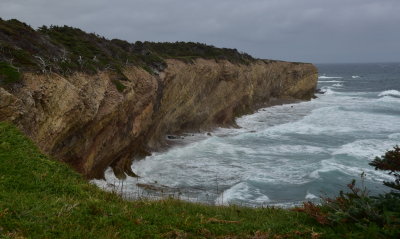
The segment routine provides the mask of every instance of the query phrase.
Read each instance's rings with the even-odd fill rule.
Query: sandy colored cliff
[[[167,66],[160,74],[153,75],[142,69],[132,66],[122,71],[127,78],[122,84],[127,87],[120,93],[113,82],[113,72],[104,71],[94,74],[77,73],[65,78],[57,74],[39,74],[27,73],[23,75],[22,83],[10,88],[0,88],[0,121],[11,121],[24,131],[42,150],[55,158],[66,162],[88,177],[102,177],[105,169],[111,165],[117,174],[122,177],[126,174],[133,176],[130,165],[134,157],[142,157],[164,145],[165,135],[193,131],[210,130],[217,126],[234,126],[235,117],[251,112],[276,100],[310,99],[313,95],[317,81],[317,70],[312,64],[306,64],[258,60],[250,64],[236,64],[223,60],[211,60],[197,59],[192,64],[177,60],[166,60]]]

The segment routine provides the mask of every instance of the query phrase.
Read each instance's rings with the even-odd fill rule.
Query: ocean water
[[[132,168],[141,178],[129,178],[123,182],[117,180],[109,169],[106,173],[106,181],[97,180],[93,182],[106,189],[122,191],[127,198],[144,197],[156,198],[166,196],[172,196],[191,201],[213,204],[235,204],[249,206],[275,206],[290,207],[309,200],[318,202],[321,196],[333,196],[346,189],[346,185],[354,178],[361,184],[360,175],[363,171],[366,175],[363,184],[374,194],[382,193],[388,190],[381,181],[393,179],[385,173],[376,170],[367,164],[400,142],[400,64],[335,64],[317,65],[320,74],[318,85],[325,93],[310,101],[261,109],[257,112],[237,119],[237,123],[241,128],[220,128],[208,135],[204,133],[187,136],[177,141],[178,145],[164,152],[155,153],[143,160],[134,162]]]

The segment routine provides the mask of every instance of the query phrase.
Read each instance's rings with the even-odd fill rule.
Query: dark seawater
[[[360,173],[365,172],[366,178],[364,183],[373,194],[381,193],[388,189],[381,185],[383,180],[391,180],[390,176],[382,172],[375,171],[368,163],[376,156],[380,156],[387,150],[400,143],[400,63],[383,64],[329,64],[317,65],[320,74],[318,87],[325,92],[312,101],[266,108],[236,120],[241,129],[218,129],[210,136],[203,134],[185,137],[183,144],[162,153],[155,153],[144,160],[135,162],[132,167],[141,177],[138,179],[130,178],[125,181],[123,190],[126,197],[156,197],[172,194],[186,200],[215,204],[235,204],[251,206],[260,206],[273,205],[286,207],[296,205],[308,200],[318,201],[320,196],[334,196],[353,179],[360,181]],[[122,185],[108,169],[106,176],[107,181],[93,181],[100,186],[111,189]],[[162,189],[162,193],[138,187],[136,183],[147,184]]]

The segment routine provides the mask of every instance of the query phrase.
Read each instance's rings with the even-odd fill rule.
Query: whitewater
[[[325,93],[310,101],[277,106],[261,109],[254,113],[237,119],[238,128],[219,128],[209,134],[205,132],[196,134],[189,134],[180,139],[174,139],[177,145],[164,152],[156,152],[142,160],[133,162],[132,169],[140,178],[128,178],[122,182],[115,178],[110,168],[106,173],[106,180],[93,180],[94,183],[103,188],[122,192],[125,197],[133,199],[139,197],[157,198],[171,196],[190,201],[221,205],[235,204],[247,206],[276,206],[289,207],[300,204],[305,201],[319,201],[321,196],[333,196],[346,189],[346,185],[354,178],[361,184],[360,174],[364,172],[366,176],[363,183],[374,195],[388,191],[381,182],[393,179],[384,172],[374,170],[368,163],[400,142],[400,64],[342,64],[340,65],[318,65],[320,74],[318,86]]]

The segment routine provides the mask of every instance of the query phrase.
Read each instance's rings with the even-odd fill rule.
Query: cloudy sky
[[[400,62],[400,0],[0,0],[0,17],[4,19],[16,18],[34,27],[45,25],[67,25],[81,28],[86,31],[93,32],[111,39],[118,38],[133,42],[137,40],[146,41],[190,41],[201,42],[221,47],[237,48],[238,50],[247,52],[256,57],[263,58],[319,63],[332,62]]]

